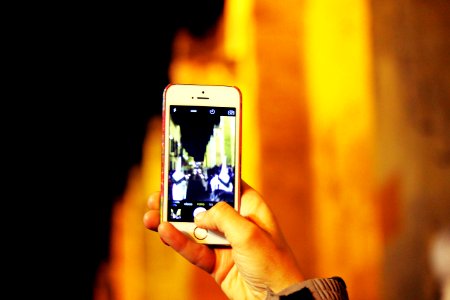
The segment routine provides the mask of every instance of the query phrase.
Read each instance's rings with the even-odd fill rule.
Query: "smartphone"
[[[239,212],[241,164],[241,118],[242,98],[240,89],[234,86],[218,85],[170,84],[165,89],[163,95],[163,111],[162,126],[163,130],[162,155],[161,219],[171,223],[178,229],[199,243],[213,245],[230,245],[223,234],[197,227],[194,222],[194,218],[197,213],[208,210],[220,201],[225,201]]]

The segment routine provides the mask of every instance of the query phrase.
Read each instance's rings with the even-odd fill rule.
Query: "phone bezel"
[[[240,89],[236,86],[218,85],[180,84],[169,84],[165,89],[163,94],[162,139],[162,160],[161,183],[161,221],[168,222],[168,182],[169,142],[168,127],[170,115],[169,109],[170,105],[206,106],[219,107],[233,107],[236,111],[236,118],[235,157],[235,187],[234,208],[239,212],[240,198],[241,155],[242,111],[242,97]],[[197,226],[192,222],[170,222],[175,227],[189,236],[198,243],[213,245],[229,245],[229,243],[221,233],[217,232],[208,231],[206,238],[199,238],[195,236],[194,232]]]

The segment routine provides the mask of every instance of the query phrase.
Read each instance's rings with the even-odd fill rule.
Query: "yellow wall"
[[[396,130],[396,122],[391,122],[379,132],[384,104],[396,111],[405,109],[393,103],[395,96],[384,97],[380,94],[392,91],[383,79],[390,78],[388,65],[379,66],[381,52],[373,47],[373,7],[368,1],[348,0],[260,1],[228,0],[225,14],[216,34],[205,40],[195,40],[181,31],[175,43],[175,56],[170,70],[173,82],[237,85],[243,93],[243,132],[242,177],[265,196],[280,222],[306,277],[340,275],[346,280],[351,300],[383,299],[387,296],[381,292],[383,279],[387,277],[382,271],[387,243],[386,233],[400,227],[403,206],[398,186],[402,181],[401,172],[389,171],[379,162],[386,158],[390,161],[404,159],[383,148],[394,144],[391,129]],[[129,186],[122,200],[114,209],[112,256],[110,265],[100,277],[97,300],[105,296],[105,286],[109,286],[116,300],[157,299],[226,299],[209,276],[188,263],[161,242],[156,233],[145,230],[141,220],[146,209],[146,195],[159,189],[160,161],[153,159],[160,154],[160,119],[150,121],[143,164],[130,172]],[[382,14],[377,9],[378,22]],[[442,188],[444,179],[436,189]]]

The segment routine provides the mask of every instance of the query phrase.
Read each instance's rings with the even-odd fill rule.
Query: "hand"
[[[212,248],[194,241],[167,222],[160,223],[160,193],[156,192],[149,197],[148,204],[149,210],[144,216],[144,223],[147,228],[158,232],[162,241],[171,247],[190,262],[211,274],[229,299],[265,299],[268,289],[276,293],[297,282],[303,281],[303,278],[292,253],[281,232],[271,211],[262,198],[257,192],[244,182],[242,182],[242,189],[240,214],[225,202],[219,202],[210,209],[196,216],[195,221],[198,227],[222,232],[230,243],[231,247],[227,248]]]

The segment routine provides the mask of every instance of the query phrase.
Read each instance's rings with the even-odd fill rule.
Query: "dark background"
[[[17,177],[24,201],[17,201],[21,213],[26,212],[26,217],[21,216],[18,220],[21,226],[17,234],[11,235],[20,242],[15,244],[21,251],[11,272],[19,282],[19,288],[14,290],[16,295],[25,294],[42,295],[46,298],[69,299],[90,299],[98,266],[109,259],[109,235],[112,204],[123,194],[131,166],[141,163],[142,147],[148,123],[151,118],[160,116],[163,90],[169,82],[168,68],[171,60],[173,39],[178,30],[185,28],[195,37],[201,38],[213,30],[222,13],[224,1],[197,1],[193,2],[173,0],[142,5],[128,4],[71,4],[19,8],[20,21],[16,20],[13,24],[17,31],[11,44],[17,66],[11,69],[10,78],[20,78],[20,88],[14,96],[14,110],[17,115],[9,125],[13,130],[9,144],[15,145],[12,177]],[[23,288],[25,284],[31,288]]]

